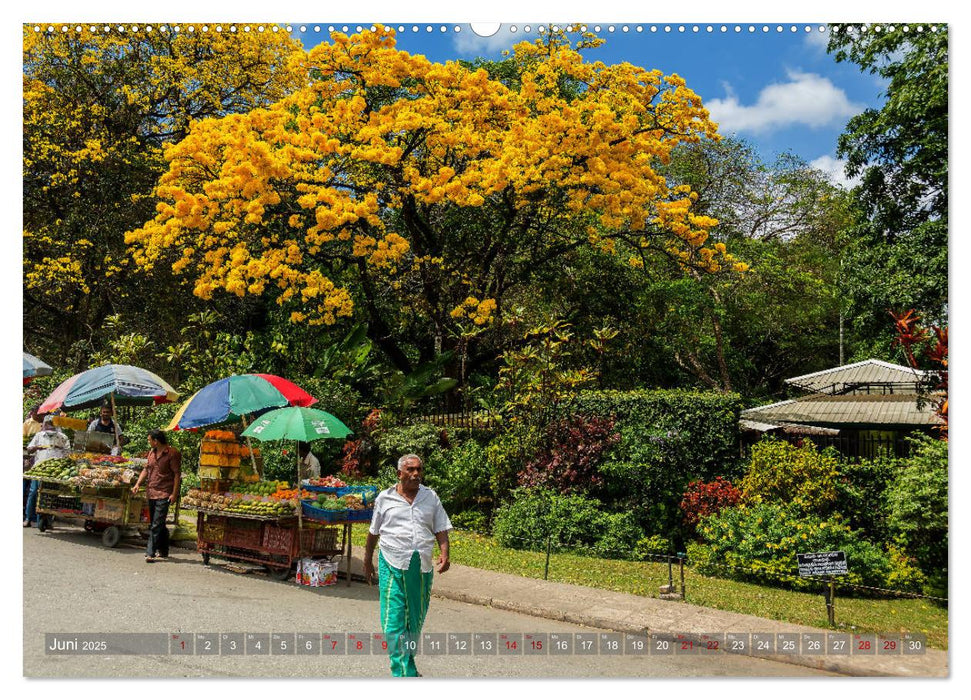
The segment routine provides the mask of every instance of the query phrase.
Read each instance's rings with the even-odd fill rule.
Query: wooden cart
[[[304,520],[301,526],[296,515],[279,518],[197,509],[197,547],[205,564],[209,564],[211,557],[263,564],[279,581],[289,578],[297,561],[305,557],[330,559],[335,556],[347,556],[348,586],[350,582],[350,562],[351,548],[350,523],[325,524]]]

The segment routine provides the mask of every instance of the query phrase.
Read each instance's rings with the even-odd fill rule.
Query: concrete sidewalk
[[[628,633],[677,634],[689,636],[717,633],[807,633],[826,634],[827,630],[697,606],[677,601],[667,601],[574,585],[528,578],[453,564],[444,575],[435,574],[432,594],[438,597],[606,630]],[[753,656],[854,676],[948,677],[948,652],[927,648],[921,655],[794,655],[750,651]],[[355,547],[351,572],[357,576],[363,573],[362,551]]]

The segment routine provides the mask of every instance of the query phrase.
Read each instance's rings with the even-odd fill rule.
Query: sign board
[[[845,552],[841,551],[825,552],[797,554],[799,575],[805,577],[812,576],[848,574],[848,569]]]

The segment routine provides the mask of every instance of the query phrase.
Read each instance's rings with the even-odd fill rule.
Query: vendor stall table
[[[301,527],[296,515],[283,517],[265,517],[210,510],[199,508],[197,516],[197,547],[206,565],[212,557],[263,564],[277,579],[286,580],[291,575],[295,563],[302,558],[329,558],[346,555],[348,585],[350,585],[351,543],[351,523],[323,524],[304,520]]]

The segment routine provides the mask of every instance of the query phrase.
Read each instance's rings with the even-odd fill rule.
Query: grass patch
[[[700,575],[687,566],[685,572],[686,603],[820,628],[827,628],[827,615],[822,593],[795,592],[766,586]],[[926,635],[928,646],[940,649],[948,649],[948,610],[926,600],[906,598],[849,598],[837,588],[835,616],[839,631],[884,633],[895,632],[919,632]],[[572,554],[552,554],[550,560],[548,580],[657,598],[659,587],[669,581],[667,564],[600,559]],[[542,580],[546,553],[509,549],[498,546],[492,538],[454,530],[451,537],[451,561],[457,564]],[[366,537],[366,528],[353,528],[353,545],[363,547]],[[673,575],[675,585],[680,585],[679,571],[675,565]]]

